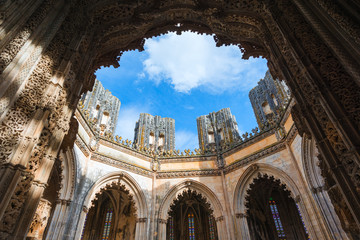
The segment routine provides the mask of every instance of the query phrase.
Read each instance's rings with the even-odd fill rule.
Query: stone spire
[[[145,113],[141,113],[138,121],[136,122],[134,138],[134,143],[138,144],[139,147],[147,147],[153,150],[162,151],[175,150],[175,120],[170,118],[162,118],[159,116],[153,116],[149,114]]]

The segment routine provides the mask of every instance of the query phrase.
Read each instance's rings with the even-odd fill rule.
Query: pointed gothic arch
[[[103,189],[112,184],[119,184],[123,185],[125,189],[127,189],[132,197],[136,211],[137,222],[136,227],[135,239],[139,240],[140,236],[139,232],[143,233],[146,232],[147,227],[149,220],[149,215],[147,202],[146,197],[143,191],[140,186],[134,178],[129,174],[122,171],[110,173],[102,177],[92,185],[92,186],[88,191],[85,199],[83,205],[87,209],[91,208],[92,201],[96,196]],[[84,225],[86,215],[83,211],[78,224],[76,232],[76,238],[80,238]]]
[[[359,97],[360,87],[360,64],[358,18],[360,6],[356,1],[307,1],[303,0],[245,1],[126,1],[86,1],[82,0],[66,1],[17,1],[5,0],[3,16],[12,15],[1,19],[4,37],[0,44],[1,55],[0,72],[2,78],[0,95],[1,147],[0,155],[3,166],[0,180],[2,184],[0,203],[1,233],[5,238],[9,236],[21,238],[26,233],[48,177],[32,172],[29,177],[23,177],[32,161],[45,161],[46,174],[50,172],[63,138],[69,129],[68,124],[81,93],[91,88],[94,79],[93,72],[101,66],[119,66],[118,59],[125,50],[143,49],[144,39],[170,31],[180,32],[188,29],[202,33],[214,34],[218,46],[236,44],[244,52],[244,58],[264,56],[269,60],[268,65],[273,76],[287,81],[297,103],[291,112],[301,135],[305,133],[313,136],[332,176],[330,180],[336,182],[341,188],[330,198],[337,203],[345,203],[352,217],[341,221],[351,221],[359,230],[360,222],[360,163],[359,151],[360,137]],[[41,134],[46,132],[55,137],[45,145],[38,141]],[[41,159],[31,158],[34,149],[48,153]],[[21,202],[15,207],[11,205],[12,201]],[[22,212],[30,212],[25,217]],[[11,182],[11,187],[6,183]]]
[[[358,234],[356,231],[356,227],[354,228],[346,224],[352,223],[347,221],[340,221],[339,218],[347,214],[347,218],[352,218],[349,215],[349,210],[345,204],[334,206],[330,199],[328,191],[330,187],[330,192],[337,191],[338,186],[329,186],[329,181],[327,186],[324,178],[321,173],[322,172],[320,168],[323,167],[324,162],[320,160],[321,156],[316,146],[316,142],[308,136],[306,134],[302,139],[302,155],[301,153],[303,167],[307,183],[318,206],[332,236],[336,239],[349,239],[345,232],[347,232],[350,236]],[[338,215],[336,214],[336,210],[338,211]],[[343,223],[346,226],[342,226]]]
[[[125,185],[120,182],[113,182],[108,184],[97,193],[92,201],[92,205],[89,210],[86,217],[86,221],[83,227],[82,232],[81,239],[124,239],[133,240],[137,237],[138,240],[140,236],[135,236],[136,234],[135,230],[137,221],[135,203],[129,190],[126,189]]]
[[[160,240],[166,240],[166,224],[168,220],[168,214],[170,207],[173,203],[176,198],[185,191],[189,189],[195,191],[205,197],[209,203],[211,208],[213,212],[213,215],[217,222],[218,235],[219,239],[227,239],[227,234],[224,230],[225,229],[222,204],[220,202],[218,198],[213,192],[213,191],[203,184],[195,180],[187,179],[177,184],[170,189],[166,194],[159,207],[158,218],[158,231]]]
[[[307,208],[304,203],[303,197],[300,190],[297,185],[290,176],[283,171],[267,164],[263,164],[257,163],[249,166],[241,176],[235,188],[234,195],[233,204],[233,208],[235,213],[236,219],[236,224],[237,234],[239,238],[247,239],[251,239],[249,233],[249,229],[248,224],[246,218],[246,213],[247,209],[245,196],[246,196],[249,189],[251,183],[260,175],[268,175],[280,180],[282,184],[284,184],[289,191],[290,196],[297,201],[302,217],[311,237],[313,236],[317,236],[318,234],[314,228],[311,223],[310,216],[308,212]]]

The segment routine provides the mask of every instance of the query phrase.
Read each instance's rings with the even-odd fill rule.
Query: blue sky
[[[249,131],[257,125],[247,93],[255,86],[260,79],[264,77],[267,70],[266,60],[261,58],[256,59],[242,60],[239,48],[235,46],[223,47],[216,47],[212,36],[185,32],[180,35],[170,33],[159,37],[146,40],[144,52],[133,51],[125,52],[120,59],[120,67],[116,69],[112,67],[99,69],[96,73],[97,79],[121,101],[121,105],[117,127],[116,134],[133,141],[135,123],[142,112],[175,119],[176,137],[176,149],[191,149],[198,148],[198,142],[196,122],[197,117],[211,112],[215,112],[223,108],[230,107],[232,114],[236,117],[240,132]]]

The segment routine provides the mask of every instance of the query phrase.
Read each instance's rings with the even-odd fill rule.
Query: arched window
[[[275,202],[271,197],[269,201],[270,209],[272,214],[273,220],[274,218],[275,225],[279,239],[287,237],[285,235],[285,234],[282,223],[281,224],[280,216],[278,211],[277,206]]]
[[[188,225],[189,231],[189,240],[195,240],[195,228],[194,219],[194,215],[193,213],[189,213],[188,216],[188,221],[189,227]]]
[[[101,124],[106,125],[107,125],[110,117],[108,112],[104,112],[101,120]]]
[[[180,194],[170,207],[169,216],[167,223],[166,240],[179,240],[180,238],[185,240],[197,240],[201,239],[206,240],[218,240],[217,230],[216,226],[210,205],[202,195],[195,192],[196,191],[188,190]]]
[[[209,131],[208,134],[208,139],[209,143],[214,143],[215,142],[214,133],[213,131]]]
[[[149,141],[150,148],[152,148],[153,149],[155,141],[155,136],[153,132],[150,132]]]
[[[111,224],[112,217],[113,211],[113,209],[112,208],[108,208],[108,211],[107,209],[105,220],[103,233],[102,240],[104,240],[109,239]]]
[[[271,108],[270,110],[270,104],[269,106],[268,102],[264,102],[262,105],[263,110],[265,115],[271,114],[272,112]]]
[[[162,132],[159,136],[158,143],[159,149],[163,148],[165,140],[164,134]]]

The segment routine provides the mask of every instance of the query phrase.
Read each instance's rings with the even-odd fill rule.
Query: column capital
[[[246,213],[236,213],[235,217],[236,215],[236,218],[246,218],[247,217]]]
[[[146,222],[147,220],[147,218],[137,218],[136,221],[138,223]]]
[[[158,221],[158,223],[165,224],[167,223],[167,220],[159,218]]]

